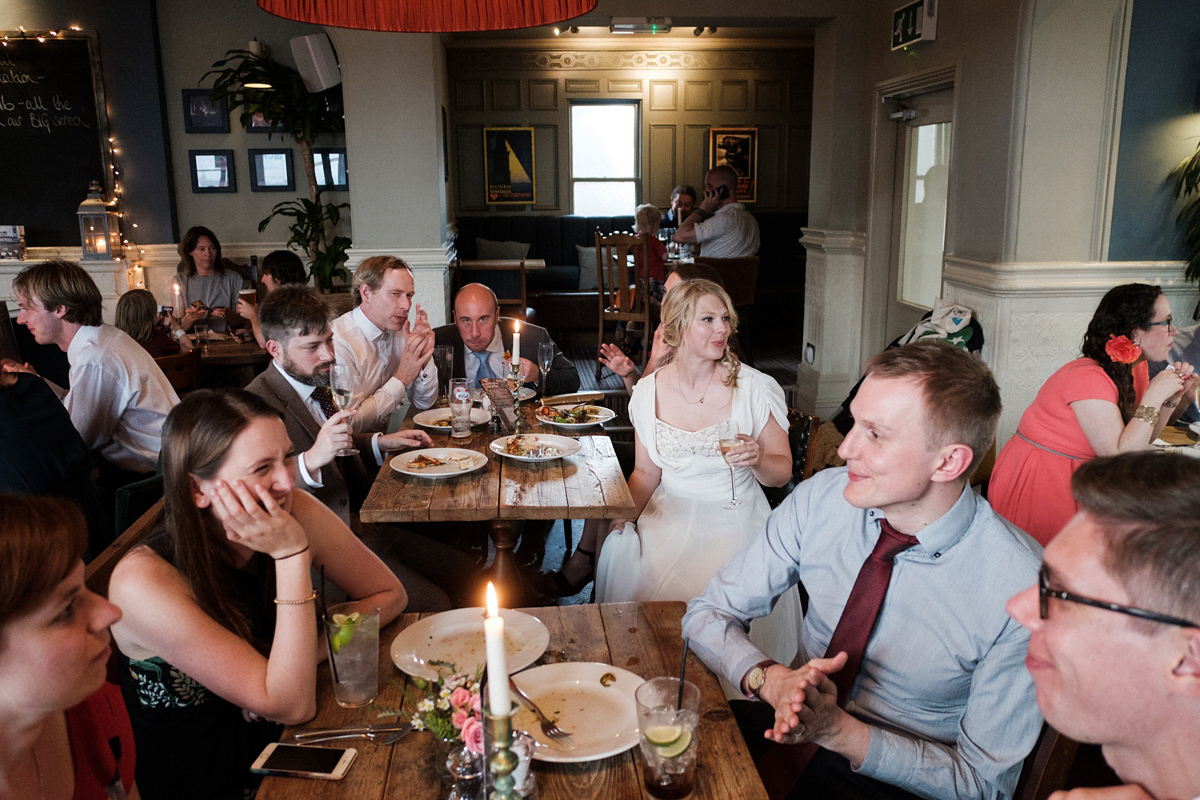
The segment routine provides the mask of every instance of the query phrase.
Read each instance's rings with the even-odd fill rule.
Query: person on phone
[[[1189,800],[1200,796],[1200,493],[1200,463],[1182,454],[1139,452],[1094,459],[1080,466],[1070,481],[1078,511],[1046,547],[1039,581],[1010,599],[1007,612],[1030,632],[1025,664],[1036,687],[1038,704],[1048,724],[1074,740],[1100,745],[1105,760],[1128,786],[1104,789],[1079,789],[1051,796],[1076,800],[1117,800],[1121,798]]]
[[[294,253],[288,250],[275,250],[264,257],[261,266],[261,283],[267,294],[282,286],[297,285],[304,286],[307,282],[307,276],[302,260]],[[257,305],[239,297],[237,308],[238,315],[247,322],[259,347],[266,349],[266,342],[259,319]]]
[[[201,225],[189,229],[179,243],[178,249],[181,259],[176,277],[180,285],[183,308],[174,310],[184,330],[190,331],[197,322],[206,322],[212,331],[223,333],[228,327],[227,317],[231,319],[235,316],[239,293],[244,279],[222,258],[220,242],[211,230]]]
[[[760,240],[758,223],[741,202],[735,200],[738,178],[737,172],[727,165],[719,165],[706,174],[703,198],[695,210],[680,225],[672,239],[678,243],[700,243],[703,256],[711,258],[735,258],[755,255],[759,251]]]
[[[153,294],[147,290],[135,289],[123,294],[118,301],[115,313],[115,326],[126,332],[155,358],[189,352],[193,349],[193,343],[173,314],[161,312]]]
[[[88,534],[83,517],[74,505],[54,498],[0,495],[0,564],[4,564],[0,588],[0,798],[104,800],[139,796],[134,782],[135,757],[134,738],[119,689],[105,680],[111,650],[109,626],[121,617],[121,610],[85,586],[83,556]]]
[[[279,413],[257,396],[243,390],[191,392],[172,412],[165,425],[163,453],[164,507],[149,537],[118,562],[112,575],[108,596],[127,613],[113,628],[125,697],[139,751],[138,783],[144,798],[239,798],[258,781],[247,770],[267,742],[278,739],[281,723],[296,724],[310,719],[316,711],[316,663],[326,655],[314,617],[313,571],[320,570],[351,598],[369,601],[381,609],[380,622],[386,625],[406,607],[405,587],[334,513],[305,491],[294,491],[295,452]]]

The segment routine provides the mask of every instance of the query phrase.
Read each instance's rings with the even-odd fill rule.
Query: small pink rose
[[[471,695],[470,703],[470,707],[477,716],[482,714],[481,701],[481,696],[478,692]]]
[[[451,714],[451,724],[457,729],[461,729],[469,714],[468,710],[458,709]]]
[[[479,718],[474,716],[470,716],[464,721],[461,732],[461,738],[465,746],[471,751],[478,754],[483,754],[483,737],[484,735],[483,726]]]
[[[471,693],[463,687],[455,688],[450,695],[449,700],[452,706],[457,709],[462,709],[467,707],[471,699]]]

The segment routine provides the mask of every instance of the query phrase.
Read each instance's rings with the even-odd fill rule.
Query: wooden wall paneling
[[[649,128],[647,171],[644,184],[646,188],[642,200],[656,205],[664,211],[669,207],[671,192],[676,184],[676,161],[678,126],[673,124],[652,124]]]
[[[684,110],[689,111],[711,111],[713,104],[712,81],[702,81],[686,80],[685,84],[684,97]]]
[[[536,171],[536,202],[533,207],[535,210],[558,211],[563,213],[560,192],[560,175],[559,140],[560,126],[556,124],[534,124],[534,147],[537,166]]]
[[[458,192],[457,211],[486,211],[483,126],[464,124],[456,127],[456,169]]]
[[[672,112],[677,110],[678,82],[674,80],[651,80],[649,86],[649,110],[656,111]]]
[[[783,110],[783,87],[781,82],[777,80],[754,80],[754,111],[759,113],[764,112],[777,112]]]
[[[721,81],[719,107],[720,111],[746,111],[748,107],[748,82],[744,80]]]
[[[569,78],[565,81],[567,93],[591,93],[596,94],[600,92],[600,81],[597,79],[571,79]]]
[[[480,111],[484,110],[484,82],[480,80],[472,80],[464,79],[455,82],[455,109],[461,111],[468,111],[473,110]]]
[[[520,111],[522,107],[521,100],[521,81],[517,79],[493,79],[491,83],[492,93],[492,111]]]
[[[530,79],[529,84],[529,106],[532,111],[558,111],[558,83],[557,79],[547,80],[540,80]]]
[[[635,93],[640,95],[643,90],[643,81],[640,79],[609,78],[607,82],[607,91],[611,94],[624,94]]]
[[[757,173],[757,195],[755,203],[750,207],[779,207],[784,194],[782,184],[786,177],[782,168],[785,161],[782,148],[785,143],[779,125],[759,125],[757,127],[758,133]]]
[[[781,202],[790,208],[808,208],[811,140],[811,123],[807,124],[795,124],[787,126],[787,158],[786,163],[787,181]]]
[[[702,193],[704,176],[708,168],[708,145],[709,125],[686,125],[684,132],[683,171],[678,177],[679,182],[691,185],[696,188],[698,193]]]

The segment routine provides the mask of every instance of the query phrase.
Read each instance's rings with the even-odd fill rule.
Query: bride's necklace
[[[703,404],[709,387],[710,387],[713,374],[711,371],[704,387],[704,391],[698,400],[689,400],[683,390],[679,374],[679,370],[677,368],[676,375],[677,387],[682,398],[688,403],[692,405]]]
[[[40,767],[36,753],[36,743],[35,748],[30,751],[32,757],[38,784],[38,795],[40,800],[44,800],[45,796],[42,778],[40,771]]]

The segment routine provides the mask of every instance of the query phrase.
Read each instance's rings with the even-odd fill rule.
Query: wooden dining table
[[[222,386],[235,386],[242,389],[269,364],[271,358],[265,349],[261,348],[253,338],[245,342],[240,342],[226,335],[221,334],[222,338],[214,339],[205,344],[196,343],[200,350],[201,385],[207,388]]]
[[[488,445],[501,434],[492,433],[487,425],[474,427],[469,438],[453,439],[447,434],[432,431],[436,447],[454,447],[480,452],[489,459],[485,467],[470,473],[439,478],[405,475],[385,465],[379,472],[358,514],[364,523],[488,521],[496,554],[489,573],[507,605],[523,605],[537,600],[525,584],[513,552],[524,520],[632,518],[635,507],[611,441],[600,426],[572,430],[543,424],[536,419],[537,402],[521,403],[522,433],[566,435],[577,439],[581,446],[577,453],[550,461],[533,463],[514,460],[494,453]],[[410,410],[402,427],[410,427],[415,410]]]
[[[549,646],[537,664],[561,662],[600,662],[622,668],[647,679],[678,674],[682,655],[681,620],[685,607],[682,602],[649,602],[533,608],[521,609],[538,618],[549,628]],[[433,734],[424,731],[409,733],[393,746],[382,746],[363,740],[338,743],[358,749],[358,756],[345,778],[339,781],[310,780],[270,776],[264,779],[257,800],[437,800],[445,797]],[[693,654],[688,655],[685,677],[701,689],[698,759],[694,797],[698,800],[764,800],[767,796],[716,676]],[[575,800],[586,797],[626,800],[649,799],[642,780],[641,754],[636,746],[626,752],[595,761],[569,764],[534,761],[538,800]],[[313,721],[284,733],[309,727],[334,727],[397,719],[378,717],[378,708],[400,709],[407,718],[423,695],[392,663],[389,648],[397,633],[426,615],[404,614],[380,632],[380,694],[374,705],[363,709],[340,709],[334,700],[328,663],[318,667],[317,714]]]

